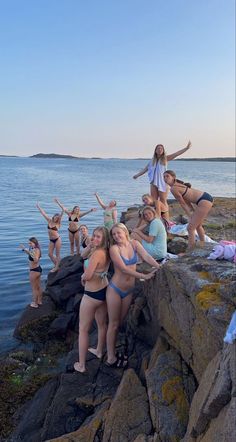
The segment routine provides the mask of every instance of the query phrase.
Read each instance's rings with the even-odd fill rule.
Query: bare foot
[[[30,305],[30,307],[34,308],[38,308],[38,304],[34,302],[33,301]]]
[[[102,357],[102,353],[99,353],[96,348],[88,348],[88,351],[94,355],[98,358],[101,359]]]
[[[84,367],[83,368],[79,362],[75,362],[74,364],[74,368],[76,372],[77,371],[81,373],[85,373],[85,371],[86,371]]]

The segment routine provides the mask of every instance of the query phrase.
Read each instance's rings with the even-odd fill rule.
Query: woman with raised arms
[[[30,307],[34,308],[38,308],[42,303],[41,275],[42,269],[40,265],[41,251],[40,246],[38,240],[34,236],[29,239],[29,247],[28,249],[22,244],[19,246],[22,251],[28,255],[29,263],[29,277],[32,290],[33,300],[30,304]]]
[[[213,203],[213,197],[209,194],[196,189],[192,188],[190,183],[185,183],[182,181],[177,179],[174,171],[170,170],[166,170],[164,174],[164,179],[166,183],[170,186],[171,191],[173,195],[180,204],[189,218],[188,229],[188,249],[192,249],[195,244],[195,229],[199,236],[200,241],[205,242],[205,233],[202,224],[207,215],[212,207]]]
[[[87,258],[84,262],[84,272],[81,277],[82,284],[84,285],[84,294],[80,305],[79,322],[79,335],[78,339],[79,349],[79,361],[74,364],[74,369],[77,371],[82,373],[86,371],[86,356],[88,350],[99,358],[103,357],[102,356],[106,340],[107,322],[106,291],[108,283],[107,274],[110,261],[108,249],[109,245],[109,233],[105,227],[97,227],[93,232],[90,244],[82,253],[82,258]],[[98,340],[97,347],[88,349],[89,341],[89,331],[94,319],[96,319],[98,331]]]
[[[96,198],[101,207],[104,209],[104,226],[109,230],[111,229],[113,225],[117,223],[117,214],[116,201],[114,200],[112,200],[106,205],[96,191],[95,196]]]
[[[155,201],[159,199],[164,204],[166,215],[165,213],[165,217],[168,221],[168,204],[167,202],[168,188],[165,183],[163,175],[167,167],[167,163],[172,160],[186,152],[191,146],[191,142],[189,141],[186,147],[173,153],[168,155],[166,154],[164,146],[161,144],[156,145],[152,159],[149,162],[142,170],[133,176],[134,179],[136,179],[140,176],[148,172],[148,176],[150,184],[150,192]]]
[[[114,266],[114,273],[108,287],[106,296],[109,322],[108,321],[107,342],[107,365],[113,367],[121,367],[127,365],[127,360],[116,356],[115,350],[117,334],[120,326],[127,315],[132,299],[132,294],[134,290],[135,278],[143,280],[151,279],[156,271],[160,266],[144,249],[138,241],[134,240],[130,240],[128,231],[125,225],[121,223],[117,223],[112,228],[110,233],[112,244],[110,248],[110,256]],[[147,274],[136,272],[136,266],[139,255],[144,261],[155,268]]]
[[[61,239],[59,234],[59,230],[61,225],[61,221],[63,214],[63,209],[61,213],[62,214],[57,213],[51,217],[39,206],[39,203],[37,203],[36,206],[42,215],[46,220],[48,224],[49,245],[48,255],[52,262],[53,262],[54,266],[50,271],[51,272],[55,272],[58,270],[60,261]],[[54,253],[55,251],[55,255],[54,257]]]
[[[69,225],[68,230],[69,233],[70,249],[72,257],[74,254],[74,249],[76,246],[76,250],[77,254],[80,254],[80,245],[79,228],[79,224],[80,218],[81,218],[90,213],[96,211],[96,208],[93,208],[87,211],[83,212],[80,211],[80,207],[78,206],[74,206],[72,210],[67,209],[56,197],[54,200],[59,206],[68,216]]]

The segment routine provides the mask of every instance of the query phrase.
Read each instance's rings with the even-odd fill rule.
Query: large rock
[[[57,316],[55,305],[48,296],[44,296],[43,301],[43,305],[36,309],[29,306],[27,306],[19,320],[14,331],[14,337],[22,340],[23,341],[43,341],[47,338],[48,328],[53,319]]]
[[[187,432],[183,441],[188,442],[202,440],[209,442],[214,442],[214,432],[217,431],[218,439],[219,442],[232,442],[236,440],[235,411],[236,375],[236,343],[229,345],[225,345],[224,349],[218,353],[209,364],[203,375],[198,388],[194,396],[191,406],[189,423]],[[222,434],[221,438],[218,433]]]
[[[105,422],[105,427],[102,442],[132,442],[140,433],[149,434],[151,433],[152,427],[149,412],[148,400],[145,388],[144,388],[133,370],[129,369],[125,374],[118,389],[115,397],[108,412]]]
[[[152,422],[154,428],[161,441],[179,441],[185,434],[187,427],[190,404],[195,390],[195,384],[193,376],[188,370],[186,365],[175,351],[171,350],[159,355],[156,360],[152,357],[151,362],[146,373],[147,386],[149,399]]]

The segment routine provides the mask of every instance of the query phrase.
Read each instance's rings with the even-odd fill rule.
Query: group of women
[[[159,267],[167,252],[166,224],[169,220],[169,210],[167,200],[167,196],[169,188],[188,216],[189,248],[193,248],[195,241],[195,229],[199,235],[200,241],[204,241],[204,230],[202,224],[212,206],[213,198],[208,193],[192,188],[190,184],[177,179],[175,172],[167,169],[167,161],[175,158],[188,150],[191,145],[190,140],[186,147],[170,155],[166,155],[164,147],[160,144],[155,147],[153,158],[143,170],[134,175],[135,179],[147,172],[149,177],[150,185],[150,194],[144,194],[142,198],[144,205],[137,225],[130,235],[125,225],[117,222],[116,200],[112,200],[107,206],[96,192],[95,197],[104,211],[104,226],[98,227],[94,230],[90,239],[86,225],[79,225],[80,218],[97,209],[93,208],[85,212],[81,212],[79,206],[75,206],[72,210],[68,210],[56,197],[54,201],[61,208],[61,212],[51,217],[37,204],[37,208],[48,223],[49,245],[49,256],[54,265],[51,273],[59,269],[61,241],[59,231],[64,211],[68,215],[69,227],[68,225],[71,255],[76,251],[80,255],[80,235],[81,235],[83,250],[81,255],[84,260],[84,272],[80,278],[84,287],[84,293],[80,307],[79,336],[79,359],[74,365],[75,370],[82,373],[86,371],[86,358],[88,350],[97,357],[101,359],[106,343],[107,353],[106,365],[110,367],[124,367],[127,363],[127,355],[116,354],[116,340],[119,329],[127,314],[132,301],[135,279],[146,280],[152,278]],[[36,238],[29,238],[29,250],[21,245],[22,250],[29,256],[30,272],[30,281],[32,286],[33,298],[31,306],[37,308],[42,302],[42,292],[40,284],[40,277],[42,270],[39,264],[41,254],[40,247]],[[95,318],[97,325],[98,339],[96,348],[89,348],[89,331]],[[152,271],[146,274],[137,272],[136,265],[139,259],[146,262],[152,266]],[[113,263],[114,273],[110,281],[108,281],[108,270],[111,262]]]

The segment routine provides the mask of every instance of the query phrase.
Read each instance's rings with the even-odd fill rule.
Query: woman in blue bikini
[[[130,240],[128,231],[125,225],[121,223],[116,223],[111,230],[111,240],[113,244],[110,248],[110,256],[114,266],[114,274],[108,286],[106,295],[109,323],[108,322],[107,341],[107,365],[113,367],[121,367],[122,363],[116,355],[115,350],[116,340],[119,327],[122,323],[128,312],[132,299],[132,294],[134,290],[135,278],[146,280],[151,279],[156,271],[160,266],[144,249],[138,241],[134,240]],[[149,274],[140,273],[136,271],[136,265],[138,261],[138,256],[140,256],[143,260],[155,268]]]
[[[192,188],[190,183],[185,183],[182,181],[177,179],[175,172],[171,170],[167,170],[164,174],[164,179],[166,183],[170,186],[171,191],[173,195],[179,203],[189,217],[188,230],[188,249],[190,250],[194,248],[195,242],[195,229],[199,236],[200,241],[205,242],[205,233],[202,224],[207,215],[212,207],[213,203],[213,197],[209,194],[196,189]]]
[[[61,225],[61,221],[64,211],[62,210],[61,214],[56,213],[56,214],[51,217],[49,217],[47,213],[40,207],[38,203],[37,202],[36,206],[42,215],[46,220],[48,224],[49,246],[48,255],[52,262],[53,262],[54,266],[50,271],[51,272],[55,272],[58,270],[60,261],[61,239],[59,233],[59,229]],[[54,250],[56,255],[55,257],[54,255]]]

